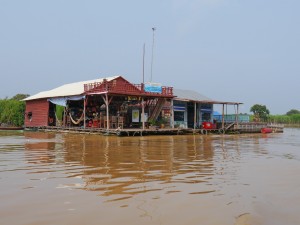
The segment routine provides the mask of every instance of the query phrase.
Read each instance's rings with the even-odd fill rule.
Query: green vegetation
[[[148,122],[150,126],[157,126],[158,125],[158,121],[154,119],[148,119]]]
[[[0,100],[0,124],[3,126],[23,126],[24,122],[25,102],[20,100],[30,95],[18,94],[13,97],[14,98],[8,99],[9,98],[1,99]]]
[[[259,121],[266,122],[268,120],[270,113],[270,112],[265,105],[262,105],[257,104],[253,105],[250,109],[250,112],[253,112],[254,116],[253,120],[256,122],[261,122]]]
[[[290,116],[291,115],[300,114],[300,111],[295,109],[292,109],[285,114]]]
[[[255,115],[251,115],[250,117],[250,121],[254,121],[256,122],[261,121],[268,122],[285,124],[290,125],[300,125],[300,111],[296,109],[292,109],[289,111],[284,115],[270,115],[270,112],[265,105],[262,105],[256,104],[251,107],[250,111]]]
[[[300,124],[300,114],[294,114],[290,115],[271,115],[269,119],[271,123],[272,122],[277,123],[289,124],[293,125]]]
[[[16,94],[15,96],[10,99],[14,100],[18,100],[19,101],[24,99],[30,96],[31,95],[25,94]]]

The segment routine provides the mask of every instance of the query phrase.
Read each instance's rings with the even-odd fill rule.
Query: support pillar
[[[224,108],[224,104],[222,104],[222,128],[223,130],[225,125],[225,121]]]
[[[142,128],[144,131],[145,127],[145,119],[144,104],[144,98],[142,98],[142,113],[141,117],[142,121]]]

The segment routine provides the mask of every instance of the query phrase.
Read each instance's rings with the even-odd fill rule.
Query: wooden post
[[[84,115],[84,128],[86,128],[86,102],[87,98],[85,95],[84,100],[84,107],[83,111]]]
[[[173,104],[173,99],[171,99],[170,114],[171,112],[171,128],[174,128],[174,104],[173,106],[174,102]]]
[[[106,105],[106,109],[107,123],[107,129],[111,128],[109,126],[109,107],[108,94],[107,93],[105,94],[106,100],[105,101]]]
[[[144,107],[144,99],[142,96],[142,113],[141,117],[142,121],[142,128],[144,131],[145,127],[145,122]]]
[[[224,112],[224,102],[222,105],[222,129],[224,129],[225,120],[224,115],[225,117]]]
[[[194,102],[194,131],[196,128],[196,123],[197,125],[196,116],[196,111],[197,113],[196,108],[196,102]]]
[[[236,119],[237,129],[239,129],[239,104],[237,104],[237,112]]]
[[[66,107],[64,107],[63,118],[63,125],[65,128],[66,124]]]

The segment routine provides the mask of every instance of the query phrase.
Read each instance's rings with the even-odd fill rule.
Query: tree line
[[[292,109],[287,112],[286,114],[282,115],[271,115],[269,110],[268,109],[265,105],[255,104],[250,108],[250,112],[254,113],[253,114],[253,116],[251,116],[251,121],[256,121],[269,122],[296,125],[296,124],[300,124],[300,111],[296,109]]]
[[[25,102],[21,100],[29,96],[30,95],[24,94],[18,94],[11,98],[0,99],[0,125],[3,126],[23,126],[24,124],[25,103]]]

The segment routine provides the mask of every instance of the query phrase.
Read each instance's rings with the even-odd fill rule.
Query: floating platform
[[[26,127],[25,130],[30,131],[49,131],[49,132],[53,131],[58,132],[79,133],[101,134],[106,135],[127,136],[137,136],[156,135],[176,135],[187,134],[191,132],[187,129],[169,128],[146,129],[131,128],[127,129],[114,129],[96,128],[92,128],[70,127],[60,127],[50,126],[47,126],[43,127]]]
[[[213,134],[229,134],[252,133],[267,133],[264,131],[268,130],[267,134],[268,133],[282,133],[284,128],[283,126],[274,124],[269,124],[263,123],[257,124],[251,123],[243,124],[231,124],[225,128],[215,129],[203,129],[181,128],[159,128],[143,129],[139,128],[117,129],[94,128],[88,127],[89,128],[75,127],[58,127],[54,126],[36,127],[26,127],[25,130],[38,131],[54,131],[58,132],[79,133],[101,134],[105,135],[128,136],[136,136],[159,135],[172,135],[195,134],[200,134],[204,135]]]

